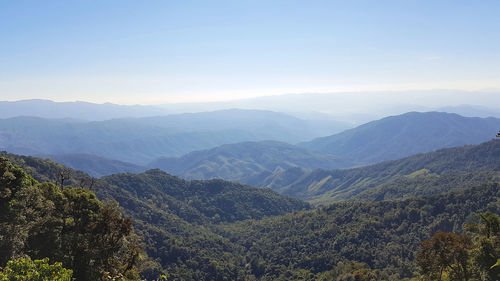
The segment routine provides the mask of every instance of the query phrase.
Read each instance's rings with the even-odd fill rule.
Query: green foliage
[[[49,159],[44,159],[28,156],[23,156],[5,152],[0,152],[0,158],[4,158],[14,165],[23,170],[29,175],[39,182],[51,182],[60,185],[60,173],[65,172],[69,177],[64,183],[64,185],[73,186],[84,186],[86,181],[87,181],[91,178],[82,172],[72,170]]]
[[[438,232],[430,239],[423,241],[417,259],[424,280],[476,280],[493,281],[500,280],[500,269],[497,267],[500,263],[500,259],[496,258],[500,255],[500,232],[498,226],[500,219],[498,215],[489,211],[478,213],[479,222],[465,224],[465,228],[468,232],[467,235],[457,235],[453,233]]]
[[[470,234],[474,243],[474,248],[471,254],[473,263],[478,276],[483,280],[500,280],[500,268],[494,265],[497,263],[500,256],[500,227],[499,229],[500,218],[497,214],[498,212],[492,213],[494,212],[487,211],[477,215],[480,221],[468,224],[464,227]]]
[[[127,237],[133,236],[131,219],[124,218],[116,203],[109,202],[101,203],[92,191],[82,188],[64,187],[58,186],[53,183],[38,183],[29,176],[21,169],[14,166],[4,158],[0,158],[0,171],[4,171],[0,178],[0,191],[3,209],[0,215],[0,265],[6,264],[7,260],[24,255],[37,259],[48,257],[52,260],[60,261],[66,267],[71,268],[74,272],[74,277],[80,280],[98,280],[104,271],[123,272],[136,269],[137,258],[126,258],[132,256],[138,257],[141,248],[134,246],[139,241],[133,241]]]
[[[0,271],[0,281],[72,281],[72,270],[64,268],[60,262],[57,262],[51,265],[48,258],[33,261],[29,258],[21,258],[9,261],[3,271]]]
[[[246,274],[242,247],[217,234],[212,229],[219,224],[253,218],[261,218],[309,208],[309,204],[299,200],[284,197],[268,189],[261,189],[220,180],[200,181],[186,181],[157,170],[152,170],[145,173],[136,175],[130,174],[113,175],[98,180],[94,179],[93,189],[101,199],[112,199],[118,202],[127,216],[133,218],[135,231],[139,236],[144,237],[146,253],[156,262],[149,261],[140,266],[141,278],[149,280],[156,279],[164,271],[168,272],[169,280],[216,280],[220,279],[235,280]],[[49,160],[6,154],[9,158],[32,172],[35,178],[57,181],[58,174],[57,164]],[[77,171],[71,171],[71,176],[64,184],[90,183],[91,178]]]
[[[196,181],[186,181],[156,169],[138,175],[128,174],[113,175],[100,179],[96,185],[98,194],[117,200],[124,207],[126,214],[134,219],[136,232],[145,238],[147,254],[158,261],[173,280],[236,280],[245,274],[244,261],[241,255],[242,247],[213,232],[212,228],[219,224],[253,218],[261,218],[309,208],[309,204],[296,199],[286,198],[268,189],[260,189],[220,180]]]
[[[105,177],[101,179],[100,183],[119,187],[121,191],[130,192],[137,200],[146,201],[159,209],[166,210],[187,221],[199,224],[209,222],[215,223],[236,221],[253,218],[258,219],[268,216],[279,215],[289,212],[309,208],[308,204],[300,200],[284,197],[268,189],[256,188],[222,180],[186,181],[157,169],[140,174],[119,174]]]
[[[463,231],[463,224],[473,219],[471,212],[490,210],[496,212],[500,211],[500,190],[498,184],[487,184],[468,189],[454,191],[446,194],[395,201],[372,202],[342,202],[311,211],[305,211],[257,221],[249,220],[219,227],[219,233],[233,242],[244,246],[247,259],[253,256],[260,257],[265,268],[258,270],[261,274],[256,276],[264,280],[273,280],[289,271],[304,269],[309,270],[316,279],[337,268],[340,262],[354,261],[364,263],[374,274],[378,274],[382,280],[399,280],[413,277],[417,267],[415,259],[419,249],[420,242],[428,238],[437,231]],[[346,273],[336,273],[335,277]]]
[[[500,171],[489,171],[478,170],[467,172],[450,172],[439,175],[435,174],[421,175],[414,178],[410,178],[403,176],[396,176],[388,181],[376,187],[368,189],[353,197],[352,200],[367,201],[375,201],[390,200],[436,194],[444,193],[457,188],[461,188],[472,187],[487,182],[500,182]]]

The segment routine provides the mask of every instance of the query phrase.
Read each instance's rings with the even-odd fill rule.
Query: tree
[[[9,260],[27,255],[35,259],[39,259],[47,257],[60,262],[73,270],[74,276],[77,280],[100,280],[106,271],[114,276],[123,275],[132,280],[138,275],[137,268],[142,252],[142,246],[140,240],[133,232],[132,221],[124,217],[116,202],[100,202],[92,191],[82,188],[66,187],[58,186],[53,183],[38,183],[29,176],[22,170],[0,157],[0,266],[4,266]]]
[[[480,220],[479,223],[467,224],[465,229],[473,233],[474,243],[474,250],[472,251],[473,259],[475,266],[484,280],[500,280],[500,267],[494,265],[498,264],[500,256],[500,217],[496,214],[488,211],[483,213],[479,213],[478,216]]]
[[[493,213],[489,211],[483,213],[479,213],[479,216],[481,220],[482,225],[482,229],[483,235],[485,235],[488,239],[492,236],[496,236],[500,231],[500,217],[496,214]]]
[[[51,265],[48,258],[33,261],[29,258],[20,258],[18,259],[9,261],[4,269],[0,273],[0,281],[46,281],[50,280],[59,281],[72,281],[72,270],[61,267],[63,263],[57,262]]]
[[[64,187],[64,182],[67,180],[71,179],[72,174],[72,170],[69,168],[62,166],[61,166],[58,171],[58,181],[61,187]]]
[[[27,175],[22,169],[11,164],[6,158],[0,157],[0,266],[4,265],[11,257],[17,255],[19,250],[23,245],[22,237],[27,235],[21,235],[22,230],[26,227],[11,222],[16,219],[17,213],[11,208],[11,204],[21,191],[30,186],[35,182],[34,179]]]
[[[469,261],[469,251],[472,247],[472,242],[470,237],[466,235],[459,235],[448,232],[437,232],[432,238],[421,243],[421,251],[417,256],[417,261],[425,277],[426,277],[430,280],[469,280],[471,276]]]

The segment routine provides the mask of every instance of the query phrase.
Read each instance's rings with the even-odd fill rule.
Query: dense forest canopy
[[[138,274],[136,267],[142,252],[139,246],[139,241],[134,234],[131,220],[123,216],[117,204],[111,201],[105,202],[100,202],[92,191],[83,188],[65,187],[51,183],[39,183],[20,168],[13,165],[3,156],[0,160],[0,242],[0,264],[5,265],[8,260],[26,255],[35,259],[49,258],[62,263],[66,267],[73,271],[73,277],[79,280],[97,280],[107,272],[113,276],[121,275],[134,276]]]

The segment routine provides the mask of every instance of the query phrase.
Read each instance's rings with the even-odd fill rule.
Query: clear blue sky
[[[500,88],[500,1],[423,0],[309,1],[237,1],[128,1],[124,0],[86,1],[46,1],[0,0],[0,101],[33,98],[143,104],[173,101],[205,101],[285,93],[446,88],[451,89],[469,89]]]

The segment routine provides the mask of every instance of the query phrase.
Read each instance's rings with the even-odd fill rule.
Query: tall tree
[[[448,232],[438,232],[430,239],[421,243],[421,251],[417,257],[417,261],[424,275],[429,280],[469,280],[471,276],[469,260],[469,251],[472,247],[472,242],[470,237],[466,235],[459,235]]]

